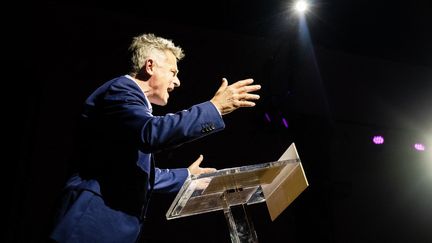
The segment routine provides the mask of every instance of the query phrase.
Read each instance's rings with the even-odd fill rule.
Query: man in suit
[[[144,34],[134,38],[130,48],[132,55],[132,69],[129,75],[120,76],[107,82],[95,90],[86,100],[81,117],[81,131],[76,171],[67,182],[56,219],[56,224],[49,238],[57,242],[137,242],[144,230],[143,223],[151,194],[155,191],[171,193],[179,190],[189,175],[213,172],[214,168],[201,168],[202,155],[187,168],[169,169],[159,169],[165,165],[161,162],[155,163],[152,153],[183,144],[223,129],[225,125],[222,116],[241,107],[253,107],[260,96],[252,93],[260,89],[260,85],[253,85],[253,79],[242,80],[229,85],[225,78],[212,99],[176,113],[159,116],[152,116],[152,104],[162,106],[167,104],[170,92],[180,85],[177,63],[184,55],[183,50],[170,40],[150,34]]]

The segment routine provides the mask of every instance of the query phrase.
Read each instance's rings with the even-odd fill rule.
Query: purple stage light
[[[271,122],[271,119],[268,113],[265,113],[265,117],[268,122]]]
[[[424,145],[419,143],[415,143],[417,144],[414,144],[414,148],[418,151],[425,151],[425,149],[426,149]]]
[[[384,137],[379,135],[375,136],[373,138],[373,143],[378,145],[379,144],[383,144],[384,142]]]
[[[288,128],[288,123],[286,119],[284,118],[282,118],[282,121],[285,127]]]

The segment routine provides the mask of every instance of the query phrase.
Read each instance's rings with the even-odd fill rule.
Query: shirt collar
[[[150,110],[151,112],[152,110],[152,106],[150,102],[144,92],[143,92],[145,99],[145,100],[147,103]],[[136,83],[135,79],[129,75],[128,74],[123,76],[125,76],[125,77],[131,80],[135,83]],[[142,92],[141,88],[140,89]]]

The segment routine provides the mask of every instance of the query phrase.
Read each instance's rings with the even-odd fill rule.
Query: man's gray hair
[[[175,45],[171,40],[159,37],[151,33],[147,33],[134,37],[132,42],[129,47],[129,51],[131,51],[131,55],[132,67],[131,73],[134,74],[138,73],[144,64],[147,59],[153,54],[155,50],[163,52],[166,51],[171,51],[179,62],[184,56],[184,52],[181,47]]]

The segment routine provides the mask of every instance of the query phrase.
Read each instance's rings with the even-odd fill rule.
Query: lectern
[[[183,217],[185,217],[219,210],[223,210],[230,232],[231,243],[254,243],[258,242],[258,238],[254,228],[253,223],[247,212],[247,205],[265,202],[272,221],[276,219],[291,203],[295,199],[308,187],[308,182],[294,143],[292,143],[278,161],[264,163],[231,168],[222,169],[212,173],[204,174],[193,176],[185,182],[170,207],[166,215],[168,220]]]

